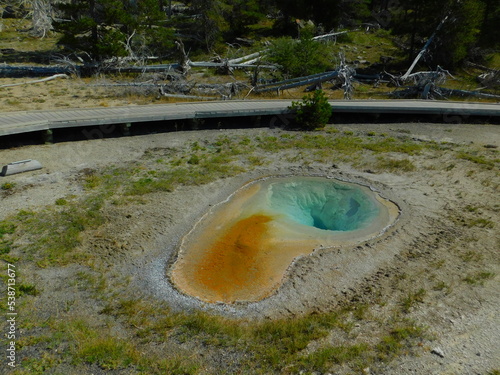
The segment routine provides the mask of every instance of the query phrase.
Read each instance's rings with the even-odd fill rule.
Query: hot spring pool
[[[381,234],[396,221],[399,214],[398,206],[382,197],[365,186],[321,177],[274,177],[251,182],[234,193],[225,201],[214,207],[196,223],[194,227],[182,240],[179,246],[177,258],[169,271],[170,278],[179,290],[203,301],[213,303],[219,302],[228,303],[258,301],[272,294],[279,286],[288,268],[296,257],[312,253],[316,249],[351,245],[365,241]]]

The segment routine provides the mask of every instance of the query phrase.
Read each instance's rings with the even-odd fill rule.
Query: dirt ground
[[[373,319],[390,319],[393,310],[406,295],[424,289],[426,294],[408,311],[408,318],[427,327],[430,337],[422,342],[416,352],[405,353],[378,369],[364,369],[365,374],[487,374],[500,369],[500,293],[499,176],[497,147],[500,143],[500,127],[489,125],[404,123],[398,124],[355,124],[335,125],[336,130],[366,139],[368,132],[408,136],[418,142],[434,141],[452,146],[450,150],[420,153],[409,157],[416,169],[408,171],[377,171],[366,163],[357,165],[345,159],[335,163],[311,160],[307,163],[284,157],[284,152],[261,155],[267,162],[241,174],[197,186],[180,186],[172,192],[154,192],[126,205],[106,208],[107,222],[96,231],[86,234],[81,246],[103,258],[107,268],[105,277],[111,288],[126,288],[116,280],[129,279],[125,292],[151,302],[164,300],[175,310],[199,309],[234,318],[266,319],[287,318],[326,311],[357,301],[368,305]],[[172,261],[179,239],[209,207],[221,201],[246,182],[266,175],[321,175],[367,184],[400,205],[403,214],[397,224],[380,237],[351,247],[320,250],[309,256],[296,259],[284,277],[282,285],[274,295],[256,303],[229,305],[204,303],[178,292],[165,276],[166,265]],[[168,150],[183,149],[194,142],[211,142],[223,135],[229,138],[267,136],[280,137],[287,132],[262,128],[256,129],[163,133],[149,135],[24,147],[0,150],[0,164],[26,159],[40,160],[43,170],[0,178],[0,184],[14,183],[13,191],[1,191],[0,220],[6,219],[22,210],[39,210],[61,199],[88,194],[80,179],[86,170],[101,170],[112,165],[120,166],[135,162],[150,163],[143,155]],[[70,283],[82,269],[81,264],[42,268],[26,262],[21,264],[26,280],[37,284],[42,292],[30,302],[39,320],[59,315],[71,301],[71,309],[99,318],[100,303],[86,291],[75,292]],[[325,342],[373,340],[375,328],[369,320],[356,324],[347,338],[333,334],[321,340]],[[11,99],[18,110],[24,109],[24,99],[4,94],[1,110]],[[478,155],[493,161],[486,165],[472,159],[456,157],[459,152]],[[217,373],[217,363],[209,360],[204,373]],[[28,94],[32,100],[47,100],[41,90],[38,95]],[[352,373],[348,368],[336,368],[336,374]],[[116,325],[117,336],[126,334]],[[50,92],[51,83],[40,85]],[[323,342],[310,344],[309,351]]]

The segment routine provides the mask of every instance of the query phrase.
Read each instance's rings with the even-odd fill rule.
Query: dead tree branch
[[[45,82],[60,78],[65,78],[63,79],[70,78],[65,74],[58,74],[42,79],[29,81],[23,82],[22,83],[8,84],[0,85],[0,88],[9,87],[19,86],[23,85],[30,84]]]

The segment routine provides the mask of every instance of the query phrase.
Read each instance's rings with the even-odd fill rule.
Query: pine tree
[[[162,11],[160,2],[156,0],[143,0],[139,1],[127,0],[73,0],[68,3],[58,4],[57,8],[63,13],[63,19],[55,23],[55,29],[63,34],[59,43],[65,47],[86,52],[94,59],[99,61],[112,57],[126,56],[132,54],[164,54],[165,50],[172,46],[173,32],[166,24],[166,14]]]

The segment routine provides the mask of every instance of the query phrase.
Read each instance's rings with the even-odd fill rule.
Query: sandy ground
[[[418,170],[404,173],[373,172],[365,168],[355,168],[348,161],[333,165],[316,162],[306,164],[288,161],[279,154],[268,156],[270,163],[244,174],[199,186],[179,187],[173,193],[152,193],[143,202],[109,210],[110,221],[100,230],[101,235],[86,238],[83,246],[109,259],[109,280],[125,274],[131,279],[129,293],[151,301],[164,300],[176,309],[202,309],[227,316],[261,318],[291,317],[308,313],[326,311],[354,300],[370,303],[372,314],[390,319],[391,311],[401,298],[412,290],[427,289],[425,299],[413,308],[409,317],[429,328],[433,338],[423,343],[417,355],[404,355],[391,362],[380,374],[485,374],[500,367],[500,305],[499,206],[498,197],[500,183],[498,169],[486,169],[467,160],[457,159],[455,153],[443,152],[440,156],[414,155],[410,157]],[[322,175],[368,184],[402,206],[402,219],[382,237],[349,247],[322,251],[295,260],[289,268],[282,285],[275,294],[261,302],[237,305],[213,305],[201,302],[178,292],[165,276],[165,267],[175,254],[176,244],[199,216],[248,181],[265,175]],[[15,182],[15,192],[1,195],[0,220],[27,208],[35,210],[68,196],[85,194],[79,177],[86,168],[98,169],[140,160],[148,150],[181,148],[195,141],[215,139],[222,134],[232,137],[250,135],[279,135],[279,129],[183,132],[24,147],[0,150],[0,164],[29,158],[39,160],[44,168],[39,171],[0,178],[0,184]],[[391,134],[410,134],[415,139],[453,143],[457,149],[462,147],[484,153],[497,151],[484,145],[500,145],[500,127],[487,125],[385,124],[351,124],[335,126],[340,130],[362,135],[369,131]],[[69,296],[63,287],[79,270],[79,266],[69,266],[58,270],[32,268],[30,277],[49,292],[40,294],[35,302],[40,317],[54,315],[62,303],[70,299],[80,298],[75,306],[94,315],[98,308],[88,296]],[[370,337],[372,328],[369,323],[360,323],[349,336],[353,342]],[[495,275],[481,284],[471,285],[463,281],[464,275],[484,271]],[[465,224],[475,218],[483,218],[493,223],[493,227],[469,226]],[[479,254],[476,261],[470,261],[466,254]],[[333,343],[340,339],[333,335],[325,339]],[[440,347],[443,357],[431,352]],[[380,297],[388,302],[379,305]],[[9,100],[4,93],[3,102]]]
[[[96,78],[82,79],[75,77],[69,77],[65,79],[60,78],[46,82],[36,83],[28,83],[42,78],[0,78],[0,112],[30,110],[39,110],[63,108],[76,108],[101,107],[137,104],[148,104],[156,101],[155,96],[145,97],[123,89],[113,89],[100,86],[105,83],[113,83],[113,81]]]

